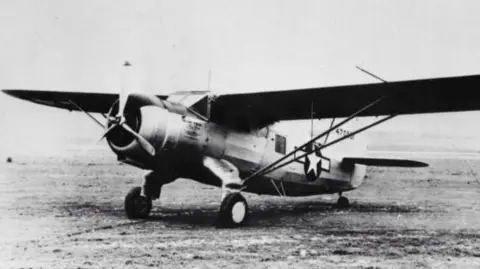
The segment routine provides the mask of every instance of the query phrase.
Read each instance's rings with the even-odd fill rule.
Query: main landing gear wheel
[[[348,208],[350,204],[348,198],[344,197],[345,196],[340,196],[337,201],[337,206],[341,208]]]
[[[152,199],[148,198],[141,195],[141,187],[133,187],[125,197],[125,210],[126,214],[129,219],[142,219],[148,217],[152,208]]]
[[[239,193],[229,193],[223,200],[220,209],[219,214],[216,225],[217,228],[232,228],[241,226],[245,224],[247,219],[248,213],[248,205],[244,197]]]

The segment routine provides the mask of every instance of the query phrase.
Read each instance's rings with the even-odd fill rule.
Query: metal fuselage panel
[[[304,163],[294,162],[262,177],[252,179],[248,184],[246,191],[259,194],[280,195],[272,181],[285,192],[281,195],[294,196],[303,196],[343,192],[355,189],[361,184],[366,172],[366,167],[361,165],[353,165],[348,167],[337,160],[324,156],[325,168],[321,171],[319,180],[309,181],[305,177]],[[286,153],[292,150],[296,143],[289,140],[288,136],[280,134],[269,127],[249,133],[232,130],[226,130],[214,123],[208,122],[205,126],[208,145],[203,149],[208,156],[229,161],[239,169],[242,178],[276,161],[285,155],[276,151],[277,135],[283,136],[286,140]],[[218,181],[213,174],[211,180],[206,180],[207,174],[202,173],[202,179],[193,177],[193,179],[201,182],[218,186]]]

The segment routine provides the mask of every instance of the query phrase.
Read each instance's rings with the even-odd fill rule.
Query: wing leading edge
[[[291,90],[221,95],[216,98],[212,104],[211,113],[212,120],[221,124],[233,127],[255,129],[282,120],[290,120],[309,119],[311,115],[311,108],[313,103],[315,116],[322,118],[347,117],[357,111],[378,99],[386,97],[376,105],[363,112],[358,116],[372,116],[396,114],[413,114],[480,110],[480,75],[438,78],[382,83],[339,86],[325,87]]]

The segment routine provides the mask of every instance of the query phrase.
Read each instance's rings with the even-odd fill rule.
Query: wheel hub
[[[236,223],[241,223],[243,220],[246,214],[246,207],[244,203],[242,202],[236,202],[232,208],[232,220]]]

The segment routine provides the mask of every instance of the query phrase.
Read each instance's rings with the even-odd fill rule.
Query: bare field
[[[360,189],[346,194],[354,205],[348,209],[336,209],[333,205],[338,197],[329,195],[304,198],[283,198],[245,194],[250,206],[251,216],[248,226],[240,229],[217,229],[213,227],[220,202],[220,189],[181,179],[164,187],[161,199],[155,203],[151,218],[144,221],[129,221],[123,214],[123,197],[130,188],[141,183],[142,171],[117,163],[108,151],[103,150],[89,155],[74,154],[54,157],[36,157],[14,156],[13,164],[0,164],[0,268],[231,268],[480,268],[480,186],[463,160],[426,160],[432,166],[424,169],[371,169],[368,177]],[[476,171],[480,171],[480,160],[472,160],[467,163]]]

